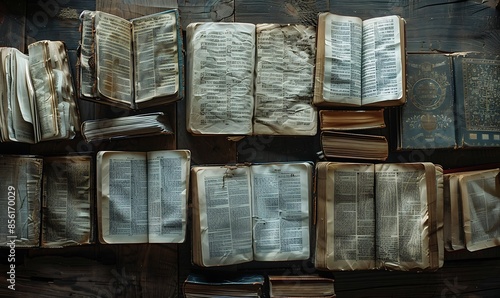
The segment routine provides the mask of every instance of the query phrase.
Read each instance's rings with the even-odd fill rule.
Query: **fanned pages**
[[[50,41],[44,40],[33,43],[28,46],[29,55],[25,55],[16,49],[10,48],[0,48],[0,54],[1,58],[0,65],[2,72],[0,76],[0,92],[2,99],[0,110],[2,125],[0,130],[1,140],[28,143],[36,143],[41,141],[61,139],[73,139],[80,127],[78,111],[75,100],[75,96],[66,46],[61,41]]]
[[[166,150],[164,151],[138,152],[110,151],[100,151],[97,156],[97,200],[99,239],[100,243],[179,243],[184,241],[186,228],[186,205],[189,180],[190,152],[186,150]]]
[[[198,265],[207,267],[237,264],[254,260],[261,261],[305,260],[310,256],[309,241],[309,228],[310,222],[309,213],[311,194],[312,165],[308,163],[281,163],[246,166],[214,166],[196,167],[192,168],[193,186],[193,262]]]
[[[137,137],[159,135],[172,134],[174,133],[165,114],[161,112],[145,114],[121,117],[110,119],[105,119],[89,120],[82,123],[82,134],[86,141],[90,142],[99,140],[128,138]]]
[[[362,20],[356,17],[337,15],[327,12],[319,15],[318,25],[315,85],[314,103],[319,106],[392,106],[404,104],[405,99],[405,21],[398,16],[388,16]]]
[[[90,100],[129,109],[140,109],[172,102],[181,99],[184,93],[183,71],[184,63],[182,52],[182,32],[180,28],[179,14],[177,10],[170,10],[159,13],[145,16],[129,21],[114,15],[99,11],[83,11],[80,17],[81,26],[80,81],[80,97]]]

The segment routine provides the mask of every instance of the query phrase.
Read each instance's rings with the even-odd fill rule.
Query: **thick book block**
[[[76,99],[66,46],[62,41],[56,41],[42,40],[28,45],[28,56],[13,48],[0,47],[0,97],[3,99],[0,106],[0,140],[6,142],[36,143],[42,141],[68,139],[74,138],[80,127],[80,122]]]

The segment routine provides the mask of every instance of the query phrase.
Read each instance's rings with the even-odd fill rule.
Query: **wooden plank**
[[[146,15],[155,13],[178,7],[177,1],[173,0],[106,0],[96,0],[96,10],[110,13],[121,17],[127,19],[131,19]]]
[[[317,160],[317,152],[321,150],[318,137],[295,137],[273,136],[251,136],[239,141],[237,145],[238,158],[238,162],[274,162],[297,161],[313,161]]]
[[[317,13],[329,10],[330,3],[335,1],[323,0],[290,0],[286,1],[276,0],[241,0],[236,1],[235,10],[235,21],[239,22],[260,23],[286,23],[310,25],[317,25]]]
[[[496,8],[498,2],[493,0],[479,1],[458,1],[428,0],[410,1],[406,0],[396,1],[356,1],[343,0],[331,2],[330,11],[337,14],[357,16],[363,19],[394,14],[404,17],[407,22],[407,51],[436,51],[445,52],[476,51],[497,53],[500,48],[500,11]]]
[[[86,0],[82,1],[72,0],[42,0],[30,4],[27,8],[27,25],[26,30],[27,40],[27,44],[46,39],[53,40],[60,40],[65,42],[69,50],[77,50],[80,40],[79,27],[80,23],[79,18],[80,13],[85,9],[93,10],[95,7],[95,0]]]
[[[186,28],[188,24],[195,22],[234,22],[234,0],[178,0],[179,9],[181,17],[182,28]]]
[[[374,271],[344,272],[335,272],[335,289],[338,297],[452,297],[497,297],[500,292],[500,258],[489,260],[477,260],[470,262],[451,262],[445,263],[444,267],[435,272],[426,273],[404,272]]]
[[[26,0],[14,1],[0,0],[0,45],[3,46],[13,47],[18,49],[23,52],[25,51],[25,34],[26,12]]]

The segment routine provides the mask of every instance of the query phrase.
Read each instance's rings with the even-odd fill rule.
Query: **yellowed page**
[[[375,269],[375,216],[374,193],[374,164],[338,163],[329,163],[327,172],[326,183],[326,233],[327,237],[326,252],[327,268],[331,270],[360,270]]]
[[[98,187],[97,198],[99,237],[100,243],[144,243],[148,242],[148,220],[147,189],[147,168],[146,153],[138,152],[100,151],[97,155],[97,183]]]
[[[197,209],[196,214],[199,214],[200,230],[200,238],[193,241],[201,243],[201,265],[207,267],[237,264],[253,260],[252,239],[252,217],[251,198],[252,194],[250,182],[250,170],[248,166],[235,167],[213,166],[193,167],[193,175],[196,175],[198,205],[192,207]]]
[[[302,260],[308,259],[310,255],[310,207],[312,183],[312,165],[308,163],[276,163],[272,164],[251,165],[253,192],[253,241],[254,259],[260,261],[279,261]]]
[[[189,186],[190,154],[189,150],[163,150],[149,152],[147,157],[148,181],[148,231],[150,243],[180,243],[184,242],[186,233],[187,213],[187,202]]]

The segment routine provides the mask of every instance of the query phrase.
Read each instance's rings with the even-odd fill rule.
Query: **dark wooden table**
[[[365,18],[394,14],[404,17],[407,22],[407,52],[444,52],[475,51],[500,54],[500,0],[443,1],[433,0],[369,1],[357,0],[252,0],[171,0],[167,1],[153,0],[66,0],[16,1],[0,0],[0,46],[12,46],[24,51],[31,42],[44,39],[64,40],[68,47],[73,68],[76,61],[76,52],[80,36],[78,30],[80,12],[85,9],[106,11],[129,19],[179,5],[183,28],[193,21],[229,21],[257,23],[298,23],[316,25],[318,12],[325,11]],[[182,297],[182,283],[189,272],[201,270],[192,266],[190,256],[190,239],[183,244],[94,245],[59,249],[18,249],[16,253],[16,293],[6,289],[7,253],[5,249],[0,250],[0,297]],[[247,137],[235,143],[223,137],[194,137],[185,132],[185,101],[160,108],[169,115],[177,136],[134,140],[128,140],[88,144],[80,138],[71,141],[43,143],[31,146],[20,144],[0,144],[0,154],[37,154],[46,155],[95,153],[100,150],[124,150],[191,149],[193,164],[223,164],[227,163],[306,160],[318,161],[319,137]],[[495,248],[473,253],[463,252],[447,253],[444,268],[432,273],[414,273],[381,271],[333,272],[338,297],[500,297],[500,248]],[[441,164],[445,169],[500,162],[500,148],[479,150],[435,150],[402,152],[391,152],[389,162],[430,161]],[[316,273],[310,261],[285,263],[255,263],[225,268],[230,272],[248,271],[253,272],[287,274],[303,274]],[[130,112],[79,101],[82,120],[126,115]],[[222,268],[209,271],[215,274]]]

